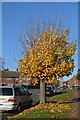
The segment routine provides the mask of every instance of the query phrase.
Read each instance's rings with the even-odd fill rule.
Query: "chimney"
[[[8,71],[9,71],[9,68],[5,69]]]
[[[18,68],[15,70],[18,71]]]
[[[9,71],[9,68],[5,69],[3,70],[5,71]]]

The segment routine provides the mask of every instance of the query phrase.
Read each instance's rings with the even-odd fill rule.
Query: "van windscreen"
[[[0,95],[3,95],[8,96],[13,95],[13,89],[11,88],[0,88]]]

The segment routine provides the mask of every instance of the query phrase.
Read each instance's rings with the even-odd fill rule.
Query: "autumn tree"
[[[21,76],[24,77],[26,76],[32,79],[32,81],[35,85],[40,79],[40,103],[45,103],[45,83],[54,83],[61,78],[65,76],[69,76],[73,71],[74,65],[74,61],[72,57],[75,53],[76,49],[76,43],[70,43],[69,39],[68,41],[68,36],[70,32],[70,30],[68,29],[63,30],[58,27],[59,28],[54,28],[54,26],[53,25],[46,28],[41,32],[40,29],[34,28],[38,30],[34,37],[32,37],[33,32],[31,33],[30,31],[29,37],[31,37],[27,40],[21,42],[25,45],[24,53],[24,57],[19,61],[19,68],[21,72]],[[26,46],[27,44],[30,45],[30,49],[28,50],[26,50]]]

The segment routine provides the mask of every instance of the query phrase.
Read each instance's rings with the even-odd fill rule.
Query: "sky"
[[[53,20],[53,21],[62,19],[62,23],[64,27],[68,27],[69,26],[71,31],[70,36],[71,40],[73,39],[78,40],[78,3],[76,2],[65,2],[67,3],[59,2],[24,2],[3,2],[2,5],[2,56],[5,62],[5,68],[8,68],[13,71],[18,67],[18,61],[21,57],[21,51],[22,53],[19,42],[21,32],[23,34],[26,29],[27,29],[31,22],[34,22],[35,25],[38,22],[36,21],[41,21],[45,20],[48,21]],[[66,80],[67,80],[72,77],[72,75],[75,75],[77,71],[78,65],[78,55],[77,57],[78,49],[74,57],[75,63],[75,68],[73,74],[68,78],[63,78]]]
[[[78,2],[80,0],[2,0],[0,1],[7,2]]]

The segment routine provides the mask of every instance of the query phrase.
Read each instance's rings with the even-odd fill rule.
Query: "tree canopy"
[[[73,61],[72,57],[75,53],[76,49],[76,42],[72,43],[68,40],[68,36],[70,32],[70,30],[68,29],[62,30],[62,31],[58,29],[53,29],[55,28],[51,27],[48,29],[49,28],[45,29],[40,35],[39,33],[35,35],[34,39],[33,37],[34,44],[32,44],[31,48],[25,53],[23,58],[19,61],[19,68],[21,72],[21,76],[23,77],[27,76],[27,77],[31,78],[33,83],[36,84],[38,80],[46,81],[44,82],[46,83],[52,83],[56,82],[59,78],[61,78],[65,76],[69,76],[72,72],[74,68],[74,59]],[[26,43],[27,45],[27,41],[26,39]],[[30,41],[29,39],[28,41]]]

